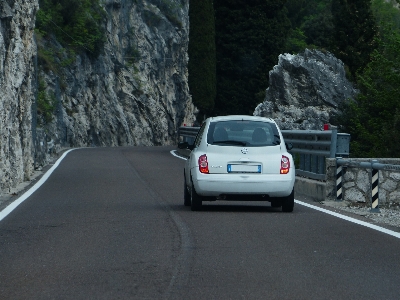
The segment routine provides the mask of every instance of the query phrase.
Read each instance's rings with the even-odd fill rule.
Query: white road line
[[[357,224],[367,227],[398,238],[400,238],[400,233],[378,226],[362,221],[343,215],[338,213],[327,210],[313,205],[296,200],[295,201],[296,203],[319,211],[336,217]]]
[[[174,156],[183,160],[187,160],[187,158],[185,158],[176,154],[176,152],[175,154],[176,150],[171,150],[170,153]]]
[[[7,216],[30,196],[49,178],[52,173],[58,166],[68,153],[76,149],[72,149],[67,151],[66,151],[56,162],[41,178],[40,180],[21,196],[18,198],[4,209],[0,212],[0,221],[1,221]]]
[[[318,207],[295,199],[295,203],[314,209],[319,211],[336,217],[356,224],[364,226],[395,237],[400,239],[400,233],[378,226],[371,224],[367,222],[361,221],[347,216]],[[185,160],[187,159],[180,156],[179,156],[175,153],[175,149],[169,152],[174,156],[181,159]]]

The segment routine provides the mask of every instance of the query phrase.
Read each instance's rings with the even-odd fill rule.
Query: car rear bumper
[[[279,175],[263,174],[259,174],[255,175],[251,174],[196,174],[195,178],[193,178],[193,183],[197,193],[203,196],[235,195],[267,195],[271,197],[286,197],[292,192],[294,184],[295,178],[294,174]]]

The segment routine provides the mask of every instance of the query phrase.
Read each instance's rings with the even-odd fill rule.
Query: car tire
[[[184,206],[190,206],[191,204],[191,196],[189,192],[188,187],[186,183],[186,177],[184,172]]]
[[[193,211],[197,211],[201,210],[202,206],[202,197],[196,193],[194,185],[192,180],[191,195],[190,193],[191,199],[191,210]]]
[[[285,212],[292,212],[294,207],[294,189],[293,189],[290,195],[284,198],[282,202],[282,211]]]

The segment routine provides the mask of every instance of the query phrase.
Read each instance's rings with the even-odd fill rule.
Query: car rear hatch
[[[253,147],[231,146],[208,145],[206,152],[210,174],[235,174],[239,173],[258,174],[279,174],[280,172],[282,154],[281,153],[281,149],[279,145],[275,146]]]
[[[207,157],[210,174],[225,174],[230,173],[235,174],[239,173],[268,174],[280,174],[282,155],[281,146],[281,136],[277,127],[274,122],[248,120],[239,118],[236,120],[231,120],[211,122],[208,129],[207,136]]]

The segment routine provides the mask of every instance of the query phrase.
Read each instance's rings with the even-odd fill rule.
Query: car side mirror
[[[285,143],[287,150],[289,150],[293,149],[293,144],[291,143]]]
[[[178,144],[178,148],[181,149],[188,149],[189,144],[187,143],[189,142],[179,142]]]
[[[187,142],[182,142],[178,143],[178,148],[181,149],[186,149],[193,150],[194,148],[194,144],[190,144]]]

